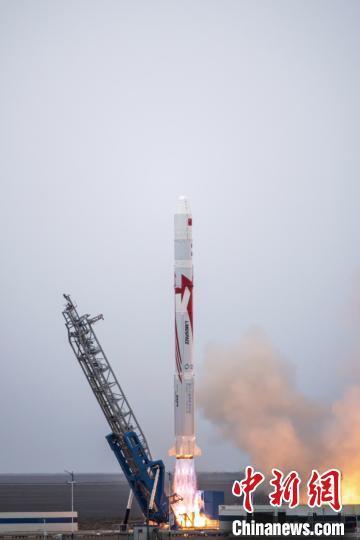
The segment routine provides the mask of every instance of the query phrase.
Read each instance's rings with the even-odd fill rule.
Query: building
[[[49,532],[70,532],[78,530],[78,516],[77,512],[4,512],[0,514],[0,534],[18,532],[40,532],[43,534]]]

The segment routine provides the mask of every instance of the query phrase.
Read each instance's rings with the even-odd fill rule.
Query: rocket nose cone
[[[175,213],[182,214],[190,214],[191,212],[190,205],[188,197],[183,195],[178,198],[177,207],[177,212]]]

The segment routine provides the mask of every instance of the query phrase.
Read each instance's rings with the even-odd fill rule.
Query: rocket
[[[175,257],[174,274],[175,309],[175,364],[174,387],[175,431],[175,445],[169,453],[179,459],[191,459],[195,456],[201,454],[200,449],[196,446],[194,408],[194,374],[193,341],[194,330],[193,323],[193,292],[192,229],[192,217],[188,199],[183,196],[178,199],[177,210],[174,217],[174,253]]]

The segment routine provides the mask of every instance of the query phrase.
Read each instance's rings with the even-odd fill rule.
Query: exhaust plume
[[[216,347],[209,350],[206,357],[202,377],[198,387],[198,402],[204,416],[216,426],[222,435],[247,454],[252,465],[267,473],[274,467],[287,471],[294,469],[307,477],[313,468],[339,468],[343,474],[343,495],[360,501],[360,490],[355,489],[355,484],[360,485],[360,386],[354,386],[347,389],[342,399],[334,403],[331,408],[305,396],[297,386],[295,367],[281,356],[261,331],[250,333],[234,346],[225,348]]]

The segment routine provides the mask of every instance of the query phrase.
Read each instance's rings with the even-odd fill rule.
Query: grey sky
[[[360,32],[360,2],[356,1],[88,1],[0,1],[0,168],[1,286],[0,472],[91,471],[119,470],[104,438],[109,429],[69,348],[61,315],[63,291],[74,295],[82,312],[103,312],[106,320],[98,325],[98,335],[148,437],[154,456],[164,458],[173,441],[173,214],[178,194],[186,193],[191,199],[194,223],[196,356],[199,379],[205,348],[212,343],[226,344],[236,341],[253,325],[261,326],[280,351],[298,366],[299,382],[310,394],[329,399],[338,393],[337,364],[348,356],[353,339],[349,312],[360,268],[359,230]],[[198,418],[199,444],[204,450],[198,469],[237,469],[241,463],[238,451],[218,440],[212,427]]]

